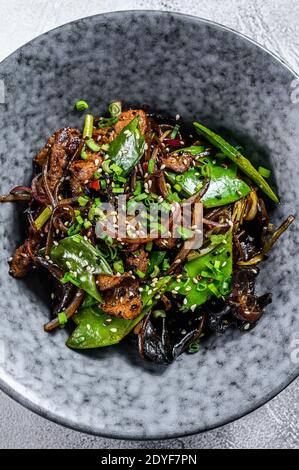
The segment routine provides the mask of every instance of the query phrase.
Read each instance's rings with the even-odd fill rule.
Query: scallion
[[[52,209],[51,208],[47,206],[36,219],[35,221],[35,225],[37,230],[40,230],[50,217],[52,213]]]
[[[154,159],[150,159],[148,162],[148,173],[152,174],[154,172],[155,166],[155,161]]]
[[[68,320],[66,315],[64,311],[60,312],[59,312],[57,316],[58,318],[59,324],[62,326],[66,324]]]
[[[97,144],[96,143],[92,138],[88,138],[90,139],[86,140],[86,144],[88,147],[88,148],[94,152],[99,152],[101,150],[101,146],[100,146]]]
[[[75,103],[75,107],[77,111],[85,111],[83,110],[88,109],[89,106],[87,102],[83,100],[79,100]]]
[[[85,122],[83,132],[83,138],[92,138],[93,128],[93,119],[94,121],[93,115],[89,114],[86,114],[85,118]]]
[[[113,267],[116,272],[119,273],[123,274],[125,271],[124,267],[123,262],[122,260],[118,260],[113,263]]]
[[[78,198],[78,202],[81,207],[85,207],[88,202],[91,199],[87,196],[85,195],[83,196],[79,196]]]
[[[268,169],[262,166],[259,166],[258,169],[259,174],[265,178],[269,178],[271,174],[271,171]]]
[[[144,278],[146,274],[138,269],[136,269],[135,273],[137,274],[140,279],[143,279]]]
[[[176,124],[173,129],[170,136],[171,139],[175,139],[176,135],[177,136],[180,126],[179,124]]]
[[[112,118],[118,117],[121,114],[122,110],[122,106],[121,101],[115,101],[110,104],[108,109],[109,109],[110,114]]]
[[[115,194],[120,194],[124,193],[125,189],[124,191],[124,188],[118,187],[114,187],[113,189],[112,187],[112,192]]]

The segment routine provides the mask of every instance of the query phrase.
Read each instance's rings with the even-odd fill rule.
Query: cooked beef
[[[147,118],[146,113],[142,110],[130,110],[128,111],[122,112],[119,118],[119,120],[115,125],[115,130],[116,134],[119,134],[121,130],[131,122],[137,114],[139,116],[139,120],[140,130],[142,134],[145,134],[147,127]]]
[[[17,248],[14,253],[13,257],[10,263],[10,273],[13,277],[17,278],[21,278],[25,276],[28,272],[31,266],[31,259],[29,255],[26,247],[26,243],[24,243],[24,244]]]
[[[126,263],[127,269],[133,271],[138,270],[144,273],[146,273],[148,265],[148,259],[147,254],[143,248],[140,248],[140,249],[136,251],[129,254],[126,258]]]
[[[173,153],[168,156],[162,157],[160,161],[165,167],[178,173],[183,173],[189,169],[192,163],[193,159],[194,158],[190,155],[180,155],[177,153]]]
[[[47,156],[49,155],[47,178],[49,188],[53,191],[62,178],[65,169],[70,159],[74,154],[81,142],[80,133],[77,129],[71,128],[62,128],[49,138],[45,147],[40,151],[35,159],[35,163],[41,167],[46,161]]]
[[[104,303],[101,305],[101,309],[106,313],[113,316],[117,317],[121,317],[125,319],[133,319],[137,317],[140,313],[142,309],[141,299],[139,289],[139,281],[131,277],[124,279],[122,283],[112,289],[105,291],[103,294]]]
[[[71,178],[71,184],[72,190],[76,191],[80,187],[89,183],[93,178],[94,173],[98,170],[101,165],[103,161],[103,155],[100,153],[95,153],[87,150],[88,160],[79,159],[72,162],[70,166]]]
[[[121,276],[116,276],[101,275],[97,276],[97,280],[96,282],[100,291],[105,291],[113,288],[118,286],[123,283],[123,280],[128,277],[131,278],[131,276],[127,273],[125,273]]]

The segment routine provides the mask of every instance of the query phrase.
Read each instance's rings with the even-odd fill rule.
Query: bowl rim
[[[226,419],[220,419],[219,423],[190,431],[174,432],[163,434],[156,433],[149,436],[143,435],[139,437],[118,433],[96,430],[89,426],[72,421],[48,410],[28,399],[21,393],[17,391],[0,376],[0,390],[25,408],[41,417],[51,421],[66,428],[98,437],[128,441],[143,441],[166,440],[195,435],[221,428],[226,425],[244,417],[257,410],[284,391],[299,375],[299,365],[291,371],[287,380],[270,392],[258,400],[244,411],[233,414]],[[145,9],[133,9],[128,10],[118,10],[100,13],[79,18],[50,29],[26,42],[12,52],[1,61],[0,65],[5,65],[6,61],[24,48],[42,36],[45,36],[52,32],[63,28],[67,25],[71,25],[90,18],[110,16],[119,16],[125,14],[163,15],[164,16],[170,15],[174,17],[185,18],[215,27],[230,33],[248,41],[254,46],[262,50],[269,55],[283,67],[289,71],[295,79],[299,80],[299,75],[278,55],[248,36],[232,28],[211,20],[202,17],[180,12],[167,10]]]

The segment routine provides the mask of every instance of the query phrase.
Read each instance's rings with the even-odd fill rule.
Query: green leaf
[[[176,151],[176,153],[180,152],[185,153],[189,153],[194,156],[198,155],[206,151],[206,147],[201,145],[202,146],[193,146],[182,148],[179,149],[174,151],[174,154]]]
[[[137,116],[126,126],[125,126],[115,139],[110,144],[108,154],[111,160],[123,170],[123,175],[127,175],[138,162],[142,156],[144,152],[145,140],[139,129],[139,117]]]
[[[71,282],[85,291],[100,302],[101,301],[101,297],[96,285],[94,274],[102,274],[111,275],[112,271],[109,265],[98,250],[87,240],[78,234],[62,239],[57,245],[52,248],[50,256],[53,262],[65,271],[70,273],[70,282]]]
[[[201,124],[194,121],[194,125],[197,132],[205,137],[211,144],[220,149],[223,154],[224,154],[237,165],[239,169],[245,173],[253,182],[257,184],[260,189],[271,199],[276,203],[278,203],[279,199],[267,182],[263,177],[254,167],[249,160],[245,157],[234,147],[221,137],[212,131]]]
[[[224,238],[222,238],[220,243],[216,245],[214,249],[206,254],[191,261],[185,262],[183,275],[179,283],[175,278],[168,286],[168,291],[174,291],[184,296],[183,310],[188,310],[194,305],[198,306],[204,304],[208,299],[214,295],[219,297],[228,294],[231,286],[232,268],[232,233],[230,229]],[[198,282],[194,282],[198,276],[204,276]]]
[[[207,169],[210,177],[211,178],[209,187],[202,199],[205,208],[211,208],[232,203],[244,197],[249,193],[251,189],[244,181],[237,177],[237,165],[230,162],[226,167],[224,159],[221,161],[222,165],[217,162],[211,157],[207,156],[202,162],[205,164],[204,167],[191,168],[184,173],[180,175],[167,171],[166,176],[169,181],[172,185],[179,183],[185,196],[191,196],[200,190],[203,184],[203,177],[201,172],[201,168]]]

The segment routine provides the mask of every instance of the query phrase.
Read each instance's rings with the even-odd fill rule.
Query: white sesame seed
[[[178,114],[177,113],[175,118],[177,122],[180,118],[180,115]]]
[[[165,163],[164,165],[163,163],[160,167],[161,170],[165,169],[166,167]]]
[[[188,302],[187,298],[186,297],[183,301],[183,303],[185,306]]]
[[[191,306],[190,309],[193,313],[194,312],[197,306],[196,304],[195,304]]]
[[[116,333],[117,332],[117,328],[110,328],[110,330],[112,333]]]

